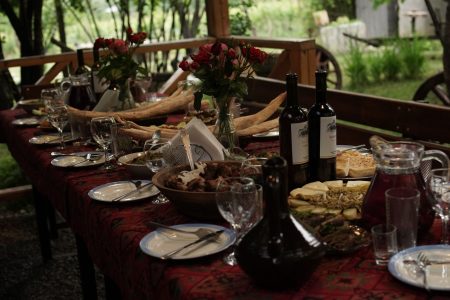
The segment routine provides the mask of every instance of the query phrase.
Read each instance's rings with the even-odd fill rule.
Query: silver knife
[[[118,202],[137,192],[148,186],[152,185],[154,183],[150,182],[149,183],[142,185],[137,188],[136,189],[129,192],[125,194],[111,200],[111,202]]]
[[[219,235],[225,231],[223,230],[219,230],[214,232],[213,232],[206,235],[193,242],[190,243],[182,247],[175,250],[169,252],[161,256],[160,258],[164,260],[169,258],[183,250],[194,245],[199,243],[210,239]]]

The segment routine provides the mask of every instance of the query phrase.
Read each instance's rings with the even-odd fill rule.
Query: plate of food
[[[177,260],[182,260],[202,257],[214,254],[222,251],[234,244],[236,237],[233,230],[218,225],[194,223],[192,224],[182,224],[171,226],[176,229],[187,231],[194,231],[200,228],[210,230],[211,232],[215,232],[219,230],[223,230],[223,232],[213,239],[204,241],[183,250],[170,257],[170,259]],[[192,234],[179,233],[161,228],[146,235],[140,242],[140,247],[143,252],[151,256],[159,258],[172,251],[180,248],[199,239],[198,237]]]
[[[17,107],[24,109],[26,112],[30,113],[34,110],[40,109],[40,108],[44,107],[44,102],[39,99],[29,99],[27,100],[21,100],[17,102]]]
[[[376,166],[375,161],[372,154],[369,150],[365,148],[355,149],[350,149],[354,147],[352,146],[341,145],[337,147],[336,166],[336,175],[337,179],[352,180],[364,180],[371,179],[375,172]]]
[[[295,217],[312,227],[326,244],[328,248],[328,253],[339,254],[346,254],[357,250],[370,244],[370,238],[368,233],[362,228],[356,225],[361,217],[361,209],[364,196],[370,184],[370,181],[353,181],[333,180],[335,181],[318,182],[312,182],[291,191],[288,200],[291,210]]]

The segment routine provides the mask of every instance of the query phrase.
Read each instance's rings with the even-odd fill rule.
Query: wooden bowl
[[[39,99],[31,99],[27,100],[21,100],[17,102],[17,107],[22,108],[26,111],[26,112],[31,114],[34,109],[38,109],[42,107],[44,107],[44,103]]]
[[[202,220],[221,220],[222,218],[217,207],[215,198],[216,192],[197,192],[183,191],[167,187],[165,184],[168,178],[173,174],[177,174],[181,171],[190,169],[188,165],[182,165],[178,166],[172,167],[160,171],[154,175],[152,180],[155,185],[164,195],[168,197],[180,212],[186,215]],[[240,164],[240,162],[228,162],[223,161],[218,163],[235,164]],[[207,164],[212,162],[206,162]]]
[[[135,152],[133,153],[127,154],[120,157],[119,156],[118,162],[126,167],[126,168],[131,175],[137,178],[143,179],[147,179],[151,177],[153,173],[150,170],[145,164],[146,163],[133,163],[133,159],[134,160],[139,157],[143,157],[145,153],[141,152]]]

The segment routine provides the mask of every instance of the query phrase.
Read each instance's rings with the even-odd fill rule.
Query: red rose
[[[211,52],[211,47],[212,49],[213,44],[206,44],[199,47],[199,52]]]
[[[200,65],[205,64],[209,64],[211,59],[211,54],[208,52],[204,51],[200,51],[198,54],[194,55],[191,56],[192,60],[196,62]]]
[[[117,54],[124,54],[128,52],[128,46],[125,41],[124,41],[120,39],[114,39],[109,47],[109,48]]]
[[[253,47],[247,48],[245,47],[241,50],[243,54],[250,62],[257,63],[263,63],[267,56],[267,53],[257,48]]]
[[[184,71],[188,71],[190,70],[189,66],[190,66],[189,62],[187,60],[183,60],[179,65],[180,68]]]
[[[113,43],[114,39],[105,39],[104,42],[104,47],[111,47],[109,46]]]
[[[190,69],[193,71],[197,70],[200,66],[197,62],[193,61],[190,66]]]
[[[99,49],[105,47],[105,39],[100,37],[101,38],[97,38],[94,43],[94,47],[95,49]]]
[[[216,56],[217,56],[228,49],[228,46],[226,44],[218,42],[216,42],[212,45],[211,50],[212,54]]]
[[[128,27],[126,31],[127,36],[130,36],[133,32],[132,28],[130,27]]]
[[[229,48],[228,51],[227,56],[228,54],[228,57],[232,59],[236,58],[236,52],[233,48]]]

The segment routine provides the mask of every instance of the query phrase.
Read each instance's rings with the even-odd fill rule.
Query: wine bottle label
[[[304,122],[300,123],[291,123],[291,134],[292,156],[292,165],[303,164],[308,163],[309,159],[308,140],[308,122]]]
[[[323,159],[329,158],[336,157],[336,116],[329,117],[321,117],[320,120],[320,158]]]

